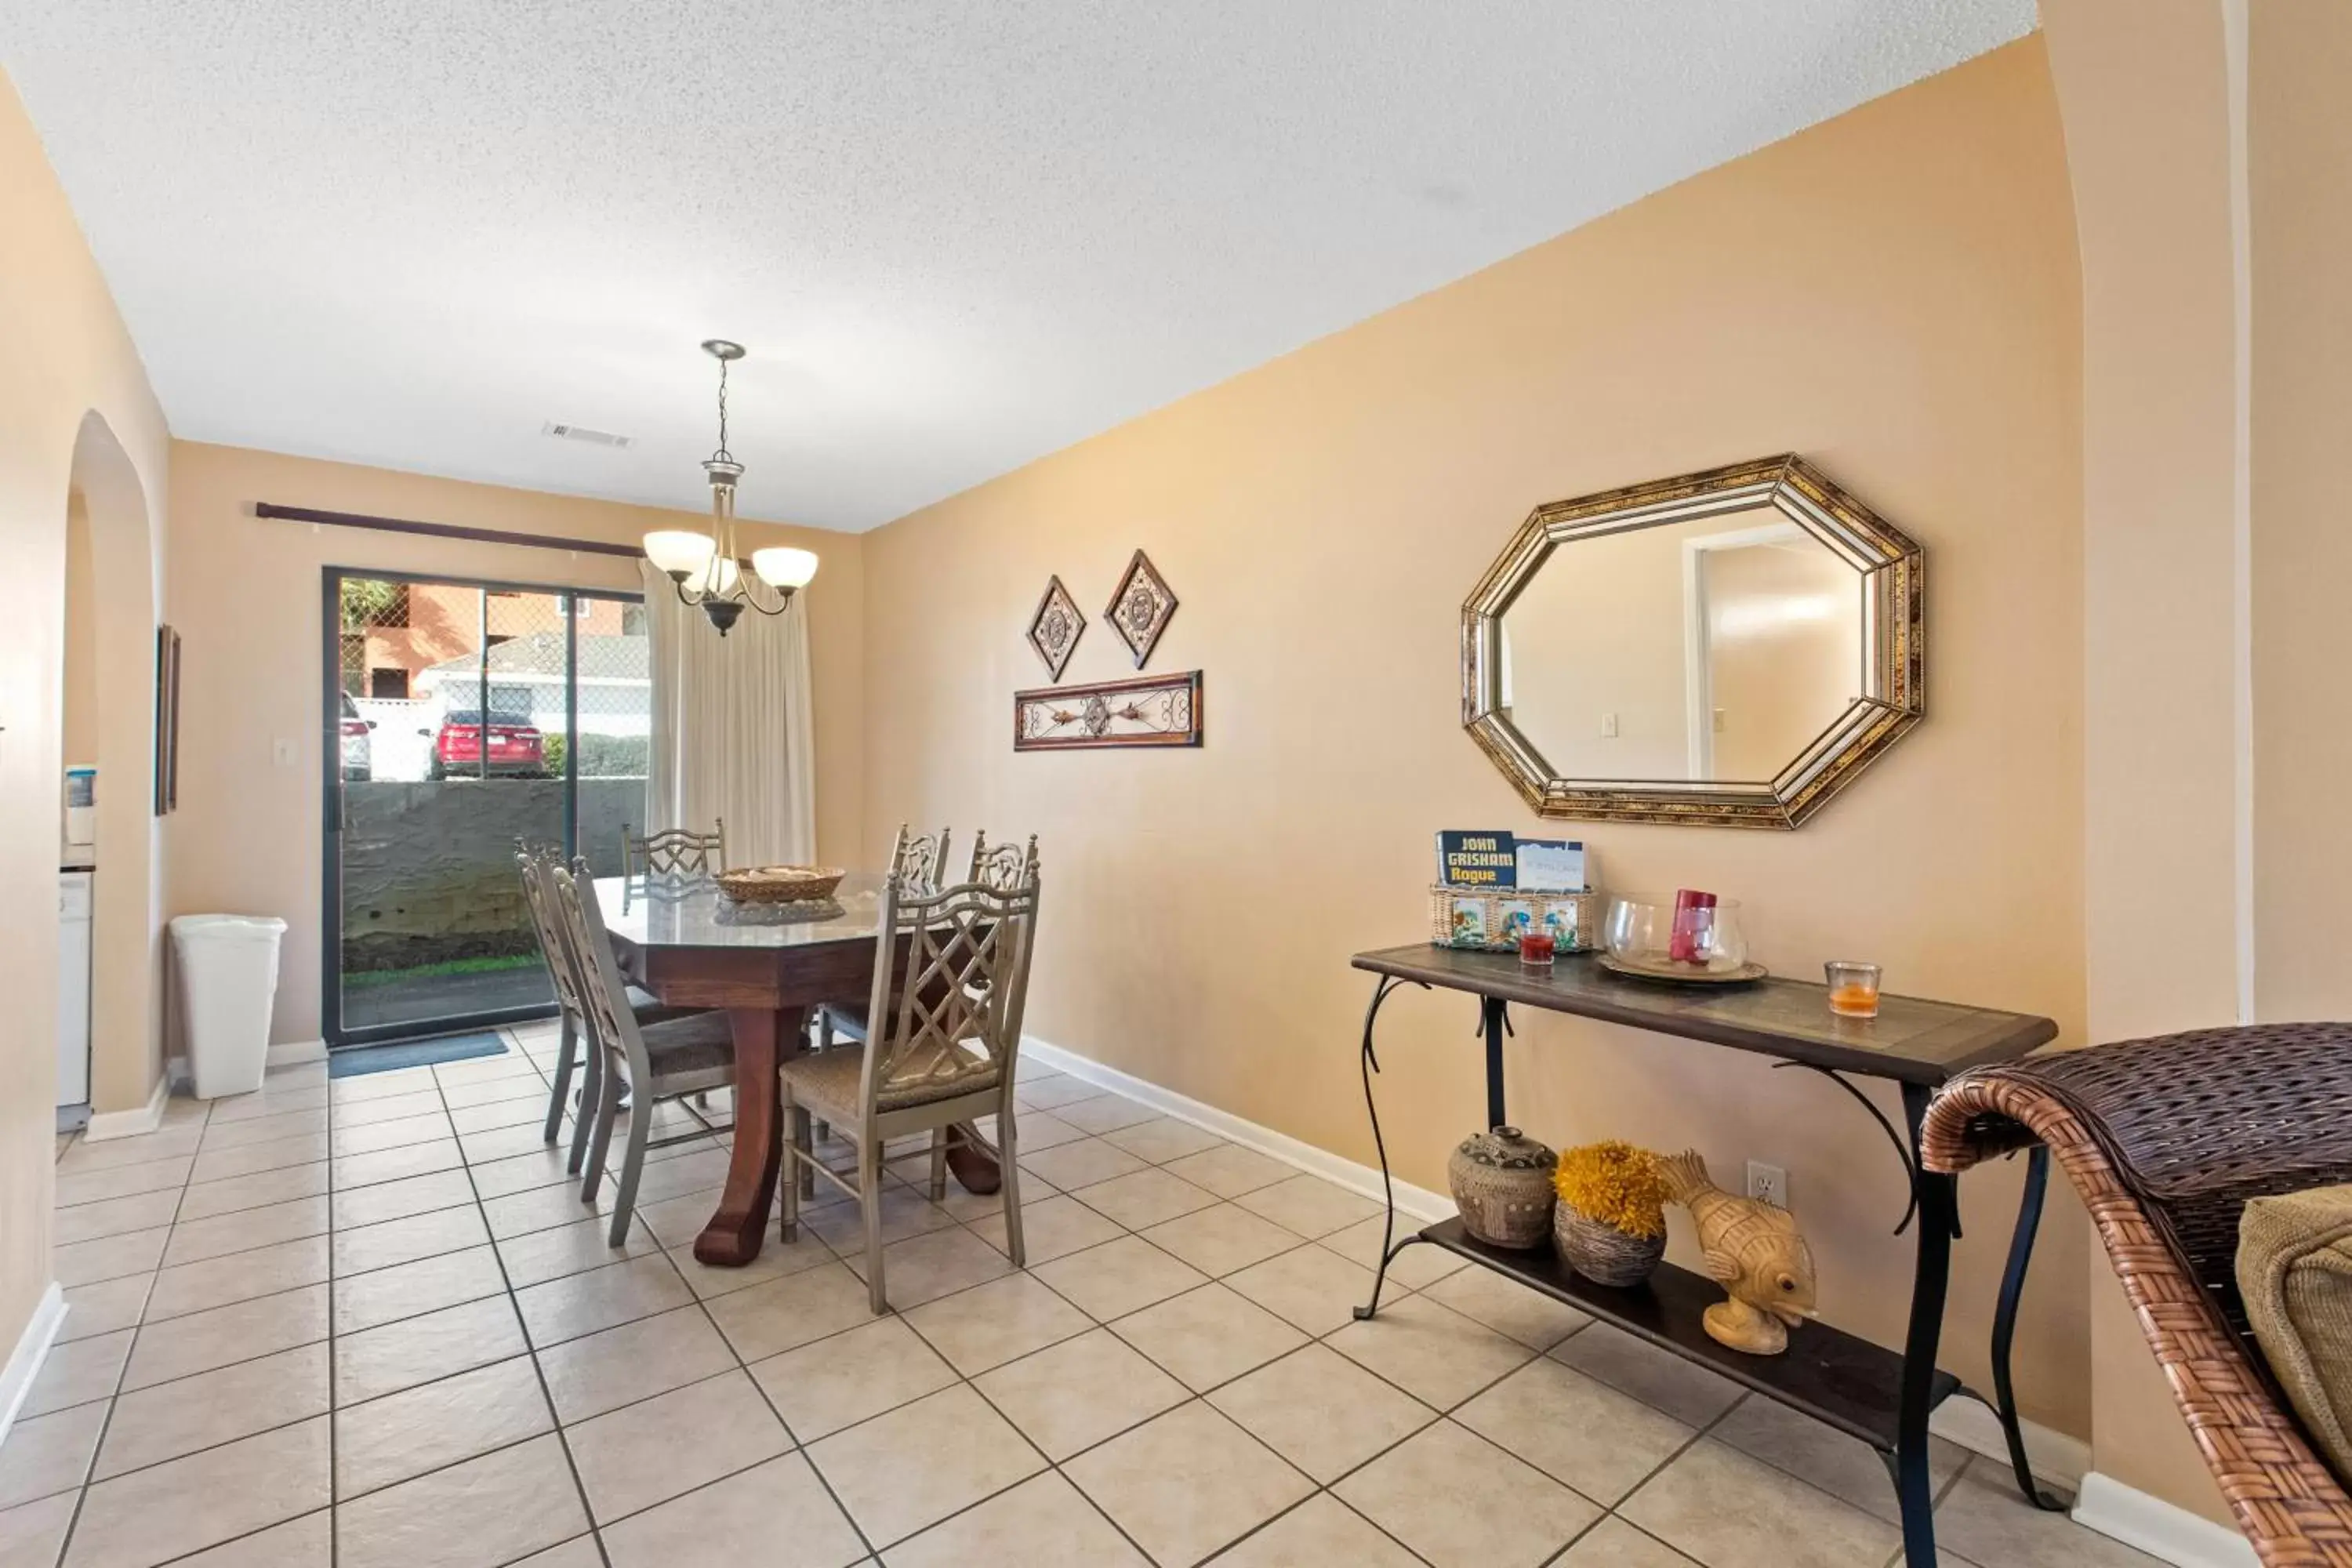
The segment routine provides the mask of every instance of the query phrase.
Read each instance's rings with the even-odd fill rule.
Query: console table
[[[2058,1033],[2047,1018],[1886,994],[1874,1020],[1832,1015],[1823,985],[1771,978],[1746,986],[1670,985],[1612,975],[1589,955],[1563,955],[1550,971],[1523,966],[1515,956],[1420,944],[1358,953],[1352,966],[1378,976],[1364,1023],[1360,1066],[1389,1205],[1382,1260],[1363,1320],[1377,1312],[1388,1263],[1407,1245],[1433,1244],[1645,1339],[1870,1444],[1885,1458],[1896,1489],[1909,1568],[1933,1568],[1935,1553],[1927,1429],[1931,1410],[1962,1385],[1936,1366],[1948,1275],[1950,1241],[1960,1233],[1954,1178],[1926,1170],[1919,1158],[1919,1126],[1932,1090],[1958,1071],[2023,1056]],[[1706,1277],[1664,1263],[1645,1284],[1624,1290],[1598,1286],[1569,1270],[1547,1247],[1523,1252],[1488,1247],[1469,1237],[1455,1217],[1398,1238],[1392,1187],[1372,1089],[1375,1023],[1387,995],[1404,983],[1479,996],[1486,1058],[1488,1127],[1507,1124],[1503,1047],[1512,1005],[1580,1016],[1776,1058],[1775,1066],[1817,1072],[1846,1091],[1886,1132],[1903,1163],[1910,1201],[1896,1234],[1913,1228],[1917,1248],[1906,1339],[1901,1354],[1815,1321],[1794,1331],[1783,1355],[1756,1358],[1718,1344],[1705,1333],[1700,1316],[1724,1291]],[[2039,1507],[2062,1506],[2035,1486],[2023,1449],[2008,1367],[2014,1321],[2047,1182],[2047,1152],[2035,1145],[1997,1309],[1992,1348],[1994,1398],[2021,1489]],[[1906,1127],[1899,1132],[1853,1079],[1880,1078],[1898,1084]]]

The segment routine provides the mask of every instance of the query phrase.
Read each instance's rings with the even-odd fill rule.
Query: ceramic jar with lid
[[[1498,1127],[1464,1141],[1448,1163],[1449,1187],[1467,1234],[1479,1241],[1504,1247],[1534,1248],[1549,1241],[1556,1197],[1553,1182],[1557,1152],[1512,1127]]]

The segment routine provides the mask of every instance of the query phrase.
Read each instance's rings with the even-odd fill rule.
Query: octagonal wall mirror
[[[1924,716],[1923,557],[1919,546],[1792,454],[1545,505],[1533,511],[1464,605],[1463,660],[1465,728],[1540,816],[1790,829],[1805,821]]]

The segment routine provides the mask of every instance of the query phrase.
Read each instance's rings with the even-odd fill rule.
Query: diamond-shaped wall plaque
[[[1046,668],[1049,679],[1057,680],[1085,627],[1084,617],[1057,574],[1053,575],[1042,595],[1026,633],[1027,640]]]
[[[1104,615],[1132,652],[1135,668],[1142,669],[1179,603],[1142,549],[1135,552]]]

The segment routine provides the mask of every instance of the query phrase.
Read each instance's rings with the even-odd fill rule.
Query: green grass
[[[469,973],[494,973],[538,967],[542,960],[536,954],[458,959],[393,970],[346,972],[342,977],[345,987],[387,984],[416,978]]]

